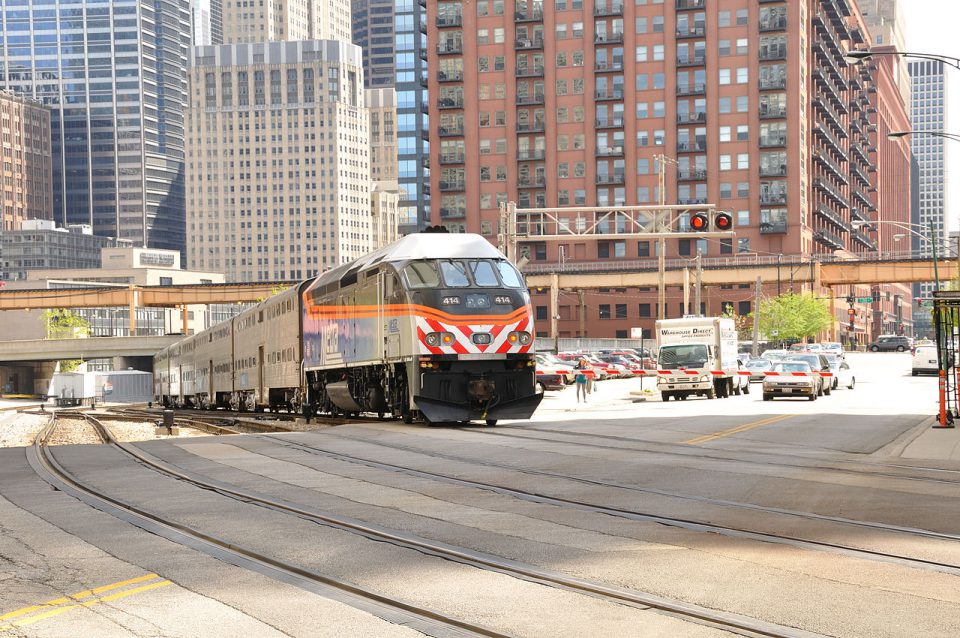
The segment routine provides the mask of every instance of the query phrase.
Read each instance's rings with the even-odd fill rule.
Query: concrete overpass
[[[89,359],[151,357],[159,350],[183,338],[180,334],[163,336],[113,337],[98,337],[67,339],[0,341],[0,363],[41,362],[76,359],[91,360]]]

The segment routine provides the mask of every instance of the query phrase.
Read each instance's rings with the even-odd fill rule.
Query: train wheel
[[[486,423],[487,426],[491,426],[492,427],[497,425],[498,421],[497,419],[486,419],[485,423]]]
[[[403,423],[408,425],[413,423],[413,413],[408,408],[401,413],[401,418]]]

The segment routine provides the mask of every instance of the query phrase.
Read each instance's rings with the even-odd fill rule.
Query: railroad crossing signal
[[[696,232],[719,231],[729,231],[733,229],[733,220],[731,215],[721,211],[712,213],[702,212],[693,213],[690,217],[689,226],[691,230]]]

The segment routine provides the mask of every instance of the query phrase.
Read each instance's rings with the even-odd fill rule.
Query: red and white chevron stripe
[[[518,343],[512,344],[507,340],[510,332],[528,330],[529,317],[523,317],[513,324],[484,324],[462,325],[448,324],[438,320],[417,315],[416,322],[421,354],[491,354],[524,353],[530,351],[532,344],[522,345]],[[426,334],[432,332],[447,332],[453,334],[455,339],[451,345],[431,346],[426,343]],[[491,337],[491,344],[474,344],[472,338],[473,333],[489,333]]]

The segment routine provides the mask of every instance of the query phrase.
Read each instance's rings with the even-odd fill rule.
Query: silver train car
[[[543,396],[536,392],[532,308],[522,277],[500,252],[479,235],[422,233],[408,236],[384,248],[284,291],[231,319],[158,352],[155,358],[155,400],[163,405],[202,408],[229,407],[235,410],[285,410],[306,415],[372,413],[410,421],[463,422],[481,420],[493,425],[501,418],[530,418]]]

